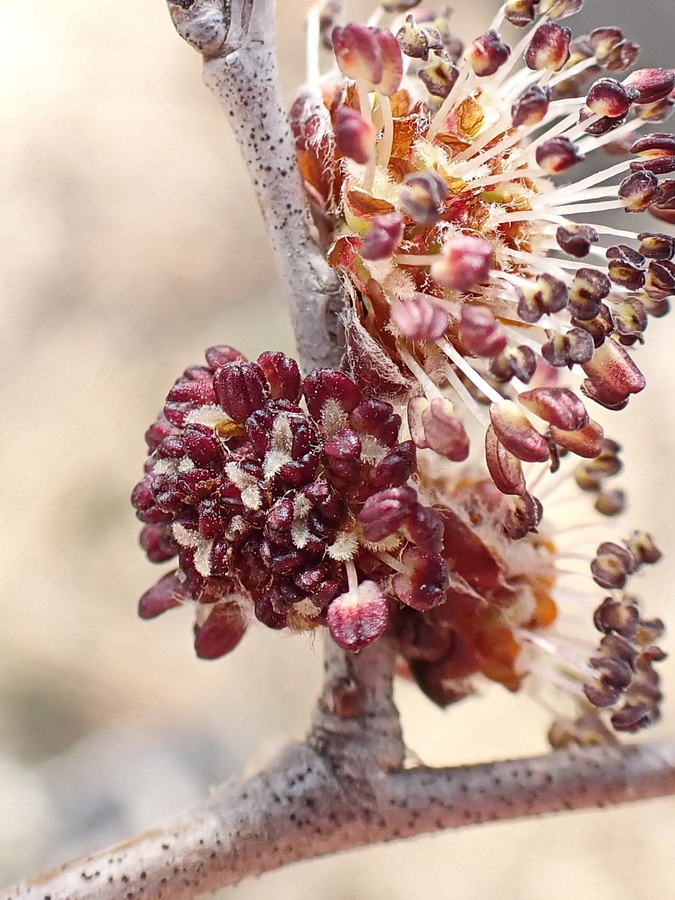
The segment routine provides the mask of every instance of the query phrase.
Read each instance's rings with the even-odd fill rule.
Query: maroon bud
[[[538,432],[514,402],[509,400],[504,400],[490,405],[490,416],[493,427],[497,436],[506,449],[525,462],[546,462],[549,458],[549,447],[545,437]]]
[[[523,345],[515,347],[507,347],[490,362],[490,372],[496,380],[506,383],[515,377],[524,383],[529,383],[537,368],[537,358],[534,352],[530,347]]]
[[[430,405],[422,414],[422,423],[428,447],[450,460],[456,462],[464,461],[469,456],[470,444],[469,438],[463,425],[454,410],[454,406],[450,400],[442,397],[432,399]]]
[[[620,732],[635,733],[651,724],[657,716],[657,710],[643,702],[637,704],[626,704],[619,710],[613,713],[610,720],[614,729]]]
[[[639,613],[636,606],[632,603],[627,603],[615,600],[611,597],[606,597],[594,613],[593,620],[597,630],[607,635],[614,632],[625,638],[633,639],[640,625]]]
[[[269,628],[275,630],[280,630],[288,626],[287,612],[276,608],[273,602],[274,590],[269,589],[256,599],[254,609],[256,619]]]
[[[667,294],[675,294],[675,263],[671,260],[663,259],[659,261],[655,260],[650,262],[648,266],[646,284],[648,291],[658,291]]]
[[[663,158],[667,158],[675,156],[675,135],[667,133],[653,133],[637,140],[630,148],[630,152],[647,159]]]
[[[431,50],[442,51],[444,46],[440,32],[432,26],[416,24],[413,15],[407,15],[402,26],[396,34],[396,39],[403,53],[412,58],[427,60]]]
[[[191,380],[183,377],[178,379],[168,394],[163,412],[167,420],[174,426],[183,427],[189,413],[205,405],[215,404],[216,397],[211,379],[205,379]]]
[[[668,234],[652,234],[646,230],[637,235],[640,242],[640,253],[650,259],[671,259],[675,254],[675,237]]]
[[[301,392],[301,375],[297,362],[283,353],[271,351],[266,351],[258,357],[257,362],[264,374],[270,387],[272,399],[283,399],[294,403],[298,402]]]
[[[540,418],[560,429],[567,431],[574,431],[586,427],[589,423],[589,416],[582,402],[573,392],[566,388],[547,388],[543,387],[520,393],[518,397],[519,402]]]
[[[511,51],[510,47],[502,42],[498,32],[491,30],[476,38],[466,51],[466,59],[476,75],[480,77],[485,77],[495,74],[498,70],[508,59]]]
[[[151,562],[158,563],[166,561],[174,557],[177,553],[179,548],[172,536],[171,531],[165,523],[159,524],[146,524],[140,532],[139,542],[147,557]]]
[[[138,614],[143,619],[149,619],[154,618],[169,609],[182,604],[188,597],[187,592],[177,577],[177,573],[175,571],[165,575],[151,588],[143,594],[139,601]]]
[[[340,411],[348,413],[362,401],[362,395],[350,377],[335,369],[318,369],[310,373],[304,380],[303,391],[310,414],[316,421],[322,421],[326,415],[331,416]]]
[[[594,581],[601,587],[611,589],[624,589],[628,576],[634,571],[636,562],[631,552],[626,548],[612,542],[604,542],[598,548],[597,553],[590,566]]]
[[[214,605],[206,621],[200,626],[195,626],[195,638],[194,645],[197,656],[202,659],[216,659],[230,652],[239,643],[246,629],[246,624],[239,605],[235,602],[226,602]]]
[[[551,94],[549,87],[543,88],[538,85],[531,85],[511,107],[512,123],[514,127],[525,125],[532,126],[542,121],[548,111]]]
[[[624,491],[617,489],[600,491],[594,504],[594,508],[601,514],[608,517],[619,515],[625,510],[626,502],[626,496]]]
[[[541,0],[539,8],[539,12],[555,19],[563,19],[573,15],[580,11],[584,5],[584,0]]]
[[[511,24],[517,27],[523,27],[533,22],[538,12],[537,8],[539,4],[539,0],[508,0],[504,5],[504,15],[506,20]]]
[[[401,419],[399,415],[393,412],[393,407],[389,403],[379,400],[369,399],[361,402],[353,408],[349,417],[351,426],[362,434],[370,434],[381,444],[387,447],[392,447],[397,443],[401,423]]]
[[[675,71],[661,68],[641,69],[630,73],[624,81],[624,85],[631,91],[633,102],[637,104],[651,104],[667,98],[675,88]]]
[[[572,431],[565,430],[551,426],[551,436],[557,444],[583,458],[595,459],[602,450],[603,428],[592,420],[586,426]]]
[[[485,446],[486,462],[490,475],[497,488],[504,494],[521,495],[527,490],[520,460],[503,446],[497,437],[495,430],[491,424],[486,430]]]
[[[448,192],[446,183],[436,171],[432,169],[407,175],[399,194],[399,203],[404,212],[418,223],[428,225],[434,225],[443,213],[443,204]]]
[[[595,349],[592,337],[585,331],[580,328],[573,328],[564,334],[557,334],[551,337],[549,341],[542,345],[541,352],[544,359],[553,367],[571,366],[588,362],[592,357]]]
[[[438,57],[429,64],[421,68],[418,72],[418,76],[426,88],[429,93],[433,96],[445,99],[450,93],[459,76],[459,69],[447,59],[442,57]]]
[[[361,473],[361,441],[357,433],[348,426],[337,431],[324,445],[324,453],[330,471],[338,477],[349,482],[357,481]]]
[[[369,260],[380,260],[390,257],[398,247],[403,236],[403,216],[397,212],[374,216],[371,228],[365,235],[361,253],[363,258]]]
[[[522,286],[519,290],[519,299],[517,309],[518,315],[522,321],[531,324],[536,323],[544,314],[555,314],[566,307],[568,300],[568,292],[565,283],[546,273],[537,276],[534,281]]]
[[[269,388],[262,369],[256,363],[236,361],[228,364],[217,370],[214,379],[214,388],[219,404],[235,422],[242,423],[254,412],[259,409],[269,397]]]
[[[417,547],[409,546],[402,555],[402,561],[410,570],[409,575],[399,574],[393,578],[393,587],[396,594],[401,601],[411,607],[420,611],[425,611],[444,602],[449,584],[449,578],[447,566],[443,558],[438,554],[421,549]]]
[[[648,533],[641,531],[634,531],[627,543],[628,549],[639,564],[654,564],[660,561],[662,557],[662,553],[656,545],[652,538]]]
[[[623,179],[618,190],[618,197],[624,201],[624,207],[627,212],[641,212],[647,209],[663,197],[663,191],[656,176],[648,171],[635,172]]]
[[[416,466],[416,449],[413,441],[407,441],[398,445],[371,470],[369,477],[369,483],[378,490],[389,487],[403,485],[414,473]]]
[[[594,83],[587,95],[586,103],[589,108],[595,114],[615,119],[623,118],[629,112],[631,101],[629,95],[623,85],[611,78],[603,78]]]
[[[609,294],[611,290],[611,283],[607,275],[595,269],[579,268],[572,281],[569,291],[569,309],[572,316],[579,320],[592,320],[600,313],[602,302]]]
[[[460,339],[465,348],[471,353],[483,357],[492,358],[496,356],[506,348],[508,341],[506,334],[503,329],[496,321],[491,312],[486,308],[465,303],[462,306],[458,331]]]
[[[588,255],[591,249],[591,245],[599,240],[598,232],[591,225],[582,225],[570,222],[558,227],[556,233],[556,240],[561,249],[567,254],[576,258],[582,258]]]
[[[536,533],[543,513],[543,507],[538,499],[526,492],[521,496],[516,497],[512,502],[512,506],[507,512],[504,522],[504,533],[512,540],[519,540],[529,533]]]
[[[467,292],[477,284],[488,281],[493,251],[492,243],[483,238],[463,234],[449,239],[444,243],[438,258],[431,266],[431,276],[447,289]]]
[[[208,365],[213,373],[219,368],[231,362],[238,361],[247,361],[245,356],[239,350],[227,345],[217,345],[206,349],[205,356]]]
[[[540,71],[546,69],[554,72],[561,70],[570,58],[570,49],[571,31],[566,27],[550,22],[546,22],[537,28],[524,55],[525,62],[529,69]]]
[[[392,307],[391,318],[394,324],[401,334],[414,341],[427,340],[434,341],[444,334],[449,324],[449,317],[445,310],[425,296],[420,294],[408,300],[398,303]]]
[[[405,486],[384,489],[368,497],[358,517],[363,529],[363,533],[366,540],[373,543],[378,543],[396,532],[402,525],[418,503],[416,491],[412,488]]]
[[[162,413],[158,418],[147,430],[144,437],[150,453],[154,452],[164,439],[172,433],[173,429],[171,424]]]
[[[404,532],[411,542],[422,549],[435,553],[441,552],[443,545],[444,527],[440,514],[435,510],[418,503],[413,511],[404,524]]]
[[[559,174],[566,171],[584,159],[577,147],[568,137],[560,136],[545,141],[536,148],[535,155],[537,164],[548,174]]]
[[[388,623],[388,606],[386,598],[380,587],[374,581],[365,581],[360,583],[356,589],[343,594],[335,598],[328,608],[327,618],[329,631],[334,641],[345,650],[355,651],[370,644],[384,633]]]
[[[583,685],[583,691],[588,701],[594,706],[600,709],[606,708],[612,706],[617,703],[621,696],[621,692],[615,688],[601,683],[588,683]]]
[[[346,106],[339,106],[333,114],[333,128],[339,153],[361,165],[366,165],[375,152],[376,137],[373,125],[365,120],[356,110]]]

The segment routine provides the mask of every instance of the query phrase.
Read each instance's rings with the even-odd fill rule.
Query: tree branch
[[[274,37],[274,0],[168,0],[169,11],[178,33],[203,55],[203,79],[222,105],[232,126],[246,163],[265,221],[277,267],[288,294],[300,360],[306,371],[322,366],[339,366],[343,350],[343,342],[340,315],[344,302],[340,285],[314,240],[311,222],[288,119],[281,94]]]
[[[369,791],[359,792],[337,772],[329,759],[307,743],[286,748],[265,770],[251,778],[224,786],[204,803],[165,826],[0,893],[0,900],[142,900],[187,900],[297,861],[443,829],[576,809],[600,807],[675,793],[675,743],[665,742],[626,747],[605,746],[573,751],[557,751],[546,756],[445,769],[400,769],[369,780]]]

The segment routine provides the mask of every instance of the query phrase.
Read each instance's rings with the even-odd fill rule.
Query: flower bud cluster
[[[196,645],[199,655],[211,657],[227,652],[238,642],[251,615],[272,628],[304,628],[327,623],[337,641],[353,649],[377,638],[387,623],[382,585],[393,586],[391,595],[422,610],[444,599],[448,573],[441,557],[441,526],[435,513],[420,502],[417,491],[407,483],[417,467],[414,442],[398,440],[401,420],[388,402],[365,398],[347,374],[330,369],[318,370],[302,379],[296,362],[281,353],[265,352],[253,363],[227,346],[207,350],[207,366],[191,366],[169,392],[163,412],[146,436],[150,453],[144,478],[135,488],[132,501],[144,525],[140,541],[151,561],[161,562],[178,556],[179,569],[165,577],[140,600],[140,614],[147,619],[190,599],[198,604]],[[338,612],[359,596],[359,604],[378,608],[355,638]],[[396,574],[377,556],[380,550],[396,553]]]

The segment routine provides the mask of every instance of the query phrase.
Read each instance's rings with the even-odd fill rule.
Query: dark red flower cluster
[[[170,391],[162,414],[146,435],[150,454],[144,479],[136,486],[131,499],[144,526],[140,543],[154,563],[178,557],[179,569],[165,576],[140,599],[140,615],[147,619],[183,602],[197,602],[196,647],[199,656],[213,658],[231,650],[243,635],[250,613],[270,628],[305,628],[327,623],[336,641],[352,650],[375,639],[385,629],[388,618],[382,583],[390,574],[388,551],[401,552],[394,586],[398,599],[422,609],[442,600],[448,573],[439,555],[442,528],[433,512],[422,505],[414,488],[406,484],[415,470],[416,456],[413,441],[398,442],[401,419],[387,402],[364,398],[352,379],[340,371],[323,369],[302,378],[296,362],[279,352],[265,352],[253,363],[231,348],[220,346],[206,351],[207,366],[190,366]],[[342,597],[330,615],[330,605]],[[360,624],[354,625],[356,605]]]

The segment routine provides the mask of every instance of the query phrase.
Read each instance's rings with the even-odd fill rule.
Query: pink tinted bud
[[[235,648],[243,636],[246,629],[246,624],[241,610],[237,602],[222,602],[213,606],[208,617],[203,625],[196,627],[194,645],[197,656],[202,659],[216,659],[228,653]]]
[[[389,96],[396,92],[400,86],[403,70],[403,62],[401,50],[395,37],[389,30],[375,27],[368,27],[352,23],[340,28],[334,28],[332,34],[333,47],[339,68],[346,77],[365,82],[370,90],[378,89],[381,93]]]
[[[361,255],[365,260],[380,260],[390,257],[398,247],[403,236],[403,217],[398,211],[374,216],[372,226],[365,235]]]
[[[438,397],[432,399],[430,405],[422,414],[422,422],[427,444],[433,450],[448,459],[455,462],[463,461],[468,457],[470,449],[470,442],[464,426],[454,411],[454,406],[449,399]]]
[[[139,616],[144,619],[152,619],[167,610],[183,603],[188,597],[186,590],[178,580],[175,572],[171,572],[162,577],[155,585],[143,594],[139,601],[138,610]]]
[[[443,286],[451,290],[467,292],[477,284],[488,281],[493,251],[492,244],[485,239],[464,234],[448,239],[443,246],[438,258],[431,266],[431,276]]]
[[[406,486],[399,486],[385,489],[369,496],[359,514],[359,520],[362,526],[365,539],[370,542],[376,543],[383,540],[396,532],[404,523],[407,518],[418,504],[417,494],[413,488]]]
[[[657,102],[663,100],[669,96],[675,88],[675,72],[669,69],[657,68],[636,70],[628,75],[624,80],[623,85],[631,91],[633,102],[637,104],[645,104]]]
[[[342,648],[353,652],[370,644],[384,633],[388,623],[388,606],[387,601],[380,587],[374,581],[363,581],[354,589],[335,598],[328,608],[327,619],[329,631],[334,641]]]
[[[264,374],[270,387],[272,399],[284,399],[296,404],[301,392],[301,375],[297,362],[283,353],[272,351],[266,351],[258,357],[257,362]]]
[[[152,562],[158,563],[166,561],[174,557],[177,553],[179,549],[165,523],[160,524],[148,524],[143,527],[139,538],[139,542],[147,557]]]
[[[550,89],[534,85],[527,89],[511,107],[512,124],[517,127],[524,125],[531,126],[540,123],[547,113],[550,101]]]
[[[375,152],[376,136],[372,123],[368,122],[355,110],[346,106],[339,106],[333,116],[333,126],[337,148],[340,153],[361,165],[367,164]]]
[[[514,402],[509,400],[505,400],[498,403],[493,403],[490,407],[490,418],[496,434],[503,445],[512,453],[524,462],[546,462],[549,458],[549,449],[547,441],[535,428]]]
[[[485,77],[495,74],[498,70],[508,59],[511,51],[510,47],[502,42],[498,32],[491,30],[476,38],[466,51],[466,59],[476,75],[480,77]]]
[[[484,307],[463,304],[458,330],[461,341],[469,352],[482,357],[493,358],[503,351],[507,345],[508,339],[503,329],[496,321],[493,315]]]
[[[526,491],[526,484],[520,460],[504,447],[499,440],[494,428],[491,424],[486,430],[485,447],[486,462],[491,478],[498,489],[504,494],[517,495],[523,495]]]
[[[207,349],[205,353],[205,358],[210,369],[214,372],[218,368],[230,362],[239,361],[246,361],[246,357],[241,352],[234,348],[227,345],[217,345]]]
[[[587,425],[574,431],[564,431],[551,425],[551,436],[556,443],[573,453],[586,459],[594,459],[602,450],[602,439],[604,433],[601,426],[592,420]]]
[[[593,84],[588,93],[586,103],[589,109],[595,114],[615,119],[623,118],[630,109],[631,101],[625,87],[615,80],[608,78],[603,78]]]
[[[359,403],[350,413],[350,423],[358,432],[371,434],[379,442],[387,447],[392,447],[397,443],[401,422],[400,416],[394,412],[391,404],[379,400],[369,399]]]
[[[218,369],[214,377],[214,388],[219,404],[235,422],[242,423],[269,398],[269,388],[262,369],[257,363],[243,362],[232,362]]]
[[[303,390],[309,412],[315,420],[320,421],[327,405],[336,406],[347,414],[363,400],[362,395],[350,377],[335,369],[319,369],[313,371],[304,379]]]
[[[613,406],[628,399],[629,395],[642,391],[646,383],[645,377],[623,347],[614,340],[609,339],[596,349],[592,359],[581,366],[588,377],[590,384],[585,383],[586,390],[592,397],[603,405]]]
[[[397,329],[404,335],[414,341],[425,340],[435,340],[444,334],[448,326],[449,316],[441,307],[421,294],[408,300],[398,303],[392,308],[391,315],[392,320]]]
[[[520,393],[518,398],[519,402],[540,418],[562,430],[573,431],[586,427],[589,423],[589,416],[582,402],[573,392],[566,388],[547,388],[543,387]]]
[[[383,73],[383,66],[382,55],[375,34],[375,29],[354,23],[350,23],[343,27],[336,26],[332,32],[332,42],[337,64],[343,74],[348,78],[365,81],[374,86],[381,80]]]
[[[566,27],[550,22],[546,22],[537,28],[525,53],[525,62],[529,69],[540,71],[546,69],[553,71],[560,71],[570,58],[570,49],[571,31]]]
[[[548,174],[559,174],[566,171],[576,164],[582,161],[584,157],[573,142],[566,137],[562,136],[552,138],[544,142],[537,147],[535,153],[536,163]]]

